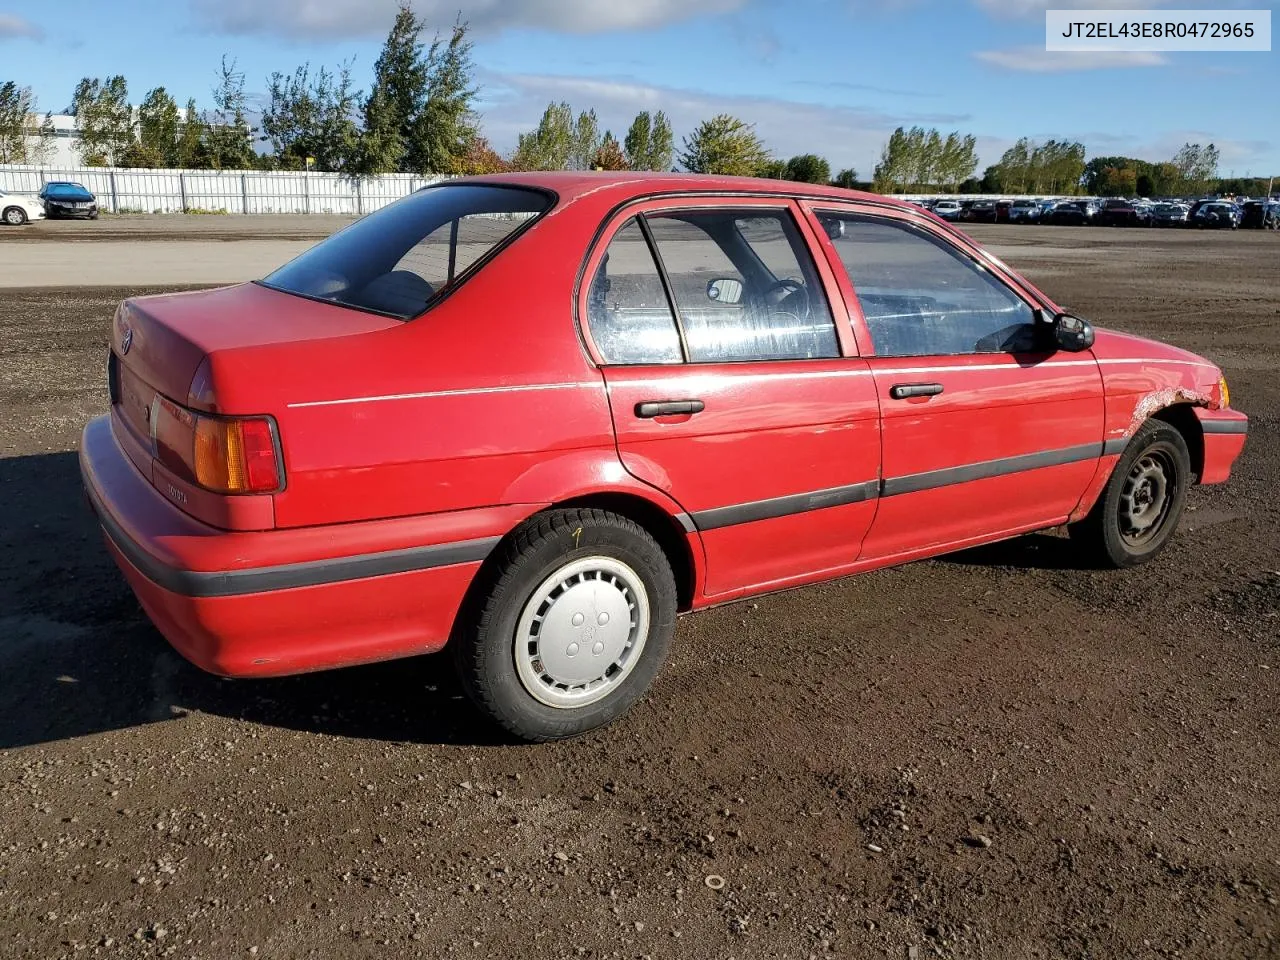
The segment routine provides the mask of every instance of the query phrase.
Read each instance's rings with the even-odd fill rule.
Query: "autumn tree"
[[[694,173],[746,176],[756,175],[772,159],[756,132],[753,125],[729,114],[721,114],[701,123],[692,134],[684,138],[680,160],[686,169]]]
[[[592,160],[592,168],[597,170],[612,171],[629,170],[628,159],[624,154],[621,146],[611,132],[606,131],[603,139]]]

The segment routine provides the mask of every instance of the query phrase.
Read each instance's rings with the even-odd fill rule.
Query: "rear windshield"
[[[436,295],[464,280],[472,267],[553,203],[547,194],[523,188],[473,184],[459,184],[423,189],[365,218],[325,240],[265,278],[263,284],[282,291],[407,319],[422,313]]]

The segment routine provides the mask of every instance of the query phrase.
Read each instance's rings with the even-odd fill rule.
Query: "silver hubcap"
[[[1120,497],[1120,524],[1122,537],[1132,545],[1142,545],[1154,538],[1160,532],[1172,502],[1171,489],[1172,465],[1162,453],[1156,452],[1141,457],[1131,469]]]
[[[8,222],[13,225],[19,225],[22,221],[22,214],[16,210],[10,210],[6,216]]]
[[[515,662],[521,683],[534,698],[551,707],[574,708],[596,702],[611,694],[638,664],[646,640],[650,621],[649,601],[642,580],[629,566],[613,558],[596,556],[574,561],[557,570],[536,588],[519,617],[515,639]]]

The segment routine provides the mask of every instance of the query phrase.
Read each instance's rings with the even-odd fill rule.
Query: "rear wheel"
[[[25,211],[21,207],[11,206],[4,210],[2,216],[4,222],[9,225],[14,226],[21,226],[27,222],[27,216]]]
[[[674,632],[677,598],[672,569],[657,541],[633,521],[599,509],[556,510],[533,518],[509,538],[453,642],[461,682],[477,706],[512,735],[532,742],[573,737],[616,720],[645,692],[663,664]]]
[[[1149,420],[1138,430],[1117,463],[1105,488],[1088,516],[1067,529],[1086,557],[1100,565],[1122,568],[1146,562],[1163,550],[1175,531],[1184,507],[1191,475],[1189,454],[1185,440],[1175,428],[1159,420]]]

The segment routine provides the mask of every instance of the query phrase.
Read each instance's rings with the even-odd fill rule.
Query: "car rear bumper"
[[[1205,484],[1222,483],[1229,479],[1232,467],[1244,448],[1248,430],[1248,417],[1241,412],[1230,409],[1209,410],[1197,407],[1195,411],[1203,430],[1204,449],[1204,463],[1199,482]]]
[[[85,491],[105,534],[109,550],[154,625],[185,658],[211,673],[235,677],[284,675],[438,651],[447,641],[463,599],[482,561],[510,526],[537,507],[505,507],[386,521],[248,533],[223,531],[203,524],[181,511],[144,479],[117,443],[107,416],[89,422],[82,438],[80,461]],[[405,547],[406,529],[416,543]]]

